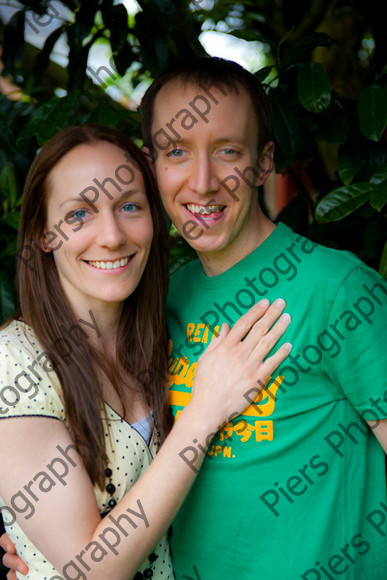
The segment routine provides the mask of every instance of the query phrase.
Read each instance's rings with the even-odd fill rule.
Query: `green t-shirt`
[[[336,578],[378,580],[387,579],[387,515],[384,452],[365,421],[373,421],[372,428],[387,417],[386,347],[387,343],[386,305],[387,285],[381,277],[350,253],[324,248],[296,234],[281,223],[256,250],[223,274],[207,278],[198,260],[189,263],[172,275],[168,303],[168,317],[170,340],[169,378],[172,409],[176,416],[189,400],[198,359],[223,321],[231,325],[259,299],[285,298],[292,322],[282,340],[293,342],[293,351],[269,381],[257,404],[250,405],[243,415],[230,423],[212,440],[203,466],[191,491],[173,524],[172,551],[176,579],[199,578],[203,580],[323,580]],[[195,441],[191,449],[182,450],[181,458],[189,463],[195,452]],[[256,393],[251,392],[247,402],[253,401]]]

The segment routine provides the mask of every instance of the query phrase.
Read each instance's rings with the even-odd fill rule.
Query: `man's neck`
[[[210,277],[216,276],[225,272],[249,255],[269,237],[276,227],[276,225],[260,212],[259,219],[259,223],[254,236],[250,236],[248,242],[240,248],[227,247],[223,250],[215,252],[198,252],[198,256],[202,264],[203,269],[206,275]]]

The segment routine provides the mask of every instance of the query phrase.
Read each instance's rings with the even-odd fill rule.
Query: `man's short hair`
[[[178,79],[183,83],[192,83],[208,89],[217,84],[231,88],[238,93],[238,85],[243,85],[250,97],[255,111],[258,127],[258,145],[257,150],[259,155],[268,141],[270,141],[272,133],[271,126],[271,109],[270,102],[263,87],[258,81],[254,75],[235,62],[216,57],[203,57],[195,58],[181,64],[168,69],[156,78],[147,90],[141,102],[142,126],[142,132],[144,145],[149,148],[150,152],[154,157],[154,146],[152,138],[152,125],[154,113],[154,104],[158,93],[168,82]]]

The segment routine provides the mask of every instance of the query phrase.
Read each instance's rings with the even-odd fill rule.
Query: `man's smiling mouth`
[[[221,215],[226,206],[222,205],[206,205],[186,204],[185,208],[186,207],[189,212],[195,216],[202,216],[204,220],[208,217],[214,218]]]

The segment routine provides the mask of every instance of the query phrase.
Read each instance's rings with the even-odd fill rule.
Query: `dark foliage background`
[[[139,114],[114,102],[86,74],[90,49],[102,39],[110,43],[117,77],[131,67],[133,88],[145,79],[151,79],[169,64],[205,52],[198,38],[203,29],[227,31],[238,38],[261,41],[267,56],[267,66],[255,73],[267,87],[274,111],[274,131],[276,143],[276,171],[285,174],[295,195],[277,218],[301,233],[323,244],[353,251],[367,263],[387,277],[386,212],[387,190],[386,141],[387,102],[386,93],[386,37],[380,10],[376,2],[360,0],[283,0],[279,2],[264,0],[238,2],[209,0],[137,0],[141,10],[134,16],[128,13],[124,5],[108,0],[64,0],[60,3],[38,0],[16,2],[0,0],[0,6],[16,6],[11,19],[0,23],[0,44],[2,48],[3,80],[21,91],[0,94],[0,317],[4,320],[14,307],[15,248],[22,188],[26,172],[37,150],[50,136],[69,123],[98,122],[118,127],[135,138],[140,138]],[[57,41],[64,36],[69,46],[68,67],[62,68],[49,59]],[[190,251],[176,234],[172,234],[171,265],[175,267],[190,256]],[[48,23],[53,29],[40,50],[25,41],[25,30],[35,29],[37,36]]]
[[[135,138],[140,138],[139,114],[115,103],[86,74],[89,52],[102,39],[110,43],[113,56],[112,64],[119,77],[130,67],[132,87],[155,76],[171,63],[204,52],[198,38],[203,29],[225,31],[241,39],[262,41],[267,57],[267,66],[255,73],[266,85],[274,110],[274,131],[276,143],[276,171],[285,174],[294,194],[292,200],[277,217],[300,233],[326,245],[350,250],[387,277],[387,196],[386,129],[387,112],[385,56],[386,48],[385,20],[382,16],[381,5],[374,0],[263,0],[234,2],[226,0],[137,0],[141,10],[135,16],[128,14],[124,5],[108,0],[64,0],[60,3],[38,0],[18,2],[0,0],[0,43],[3,66],[0,81],[0,320],[6,319],[15,306],[15,253],[22,189],[26,172],[38,148],[57,131],[70,123],[98,122],[117,127]],[[172,232],[171,266],[175,267],[192,255],[184,242]],[[56,44],[64,36],[69,46],[68,66],[63,68],[49,60]],[[48,24],[52,29],[41,50],[25,41],[25,31],[35,31],[37,37]],[[11,20],[2,21],[1,14],[13,5]],[[263,208],[266,201],[260,191]],[[6,576],[0,565],[0,577]]]

